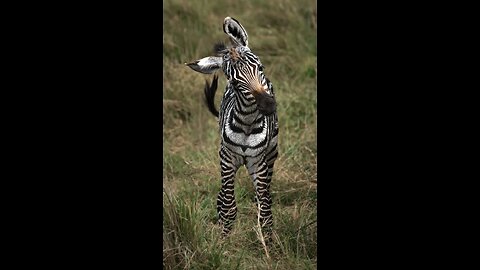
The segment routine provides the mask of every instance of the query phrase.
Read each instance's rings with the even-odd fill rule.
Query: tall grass
[[[316,93],[316,2],[312,0],[247,1],[165,0],[164,4],[163,39],[163,92],[163,158],[163,265],[165,269],[315,269],[317,260],[316,177],[317,164]],[[225,16],[232,16],[240,21],[249,34],[249,46],[260,58],[265,67],[265,71],[275,88],[279,121],[279,157],[275,165],[272,186],[274,225],[274,236],[267,255],[256,233],[256,209],[253,186],[245,168],[239,169],[235,181],[235,194],[238,210],[238,216],[231,235],[224,239],[220,239],[220,230],[216,225],[216,197],[220,187],[218,120],[210,114],[203,102],[203,89],[206,79],[211,80],[211,76],[199,74],[186,67],[183,63],[211,55],[214,42],[228,40],[221,27]],[[220,77],[216,103],[218,108],[225,85],[225,79]]]

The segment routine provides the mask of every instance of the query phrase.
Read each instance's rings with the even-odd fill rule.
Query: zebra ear
[[[246,31],[242,25],[235,19],[231,17],[226,17],[224,20],[223,28],[225,33],[230,37],[232,41],[233,41],[238,44],[236,45],[248,46],[248,36]]]
[[[196,61],[194,61],[190,63],[185,63],[185,64],[195,71],[206,74],[210,74],[222,67],[222,57],[218,57],[210,56],[211,57],[206,57]]]

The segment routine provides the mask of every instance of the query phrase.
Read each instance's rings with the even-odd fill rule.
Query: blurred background
[[[247,1],[165,0],[163,4],[163,215],[163,264],[166,269],[288,269],[316,269],[316,232],[317,130],[316,126],[317,90],[317,22],[316,0]],[[216,197],[220,188],[219,147],[218,121],[204,105],[203,89],[206,80],[211,81],[213,75],[206,75],[195,72],[183,64],[211,55],[214,43],[221,41],[228,42],[228,37],[222,30],[223,21],[226,16],[234,17],[243,25],[249,35],[249,47],[261,60],[265,67],[265,73],[273,84],[276,94],[279,123],[279,156],[275,164],[272,186],[275,237],[273,245],[266,253],[258,240],[255,229],[256,215],[253,186],[245,168],[240,168],[235,179],[235,193],[238,210],[237,222],[231,236],[226,240],[219,240],[213,223],[216,218]],[[220,74],[215,106],[219,107],[226,83],[225,76]]]

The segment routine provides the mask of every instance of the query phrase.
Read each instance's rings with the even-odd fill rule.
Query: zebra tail
[[[211,86],[208,81],[207,79],[206,81],[206,85],[204,91],[206,104],[209,110],[214,116],[219,117],[219,113],[217,109],[215,108],[214,99],[218,84],[218,76],[215,74],[213,78]]]

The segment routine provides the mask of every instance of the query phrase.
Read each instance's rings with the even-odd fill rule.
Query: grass
[[[163,265],[165,269],[315,269],[317,264],[317,203],[316,180],[317,176],[316,81],[316,2],[311,0],[291,0],[269,1],[254,0],[240,1],[207,1],[165,0],[164,5],[163,44],[163,97]],[[220,239],[220,230],[214,223],[216,219],[216,197],[220,187],[218,120],[210,114],[203,102],[203,88],[206,79],[211,80],[211,76],[194,72],[183,64],[210,55],[215,42],[228,40],[222,29],[222,22],[227,15],[239,20],[248,31],[250,48],[261,58],[267,75],[275,87],[279,120],[279,157],[276,161],[272,185],[274,224],[274,237],[267,256],[256,233],[256,210],[253,185],[244,167],[239,170],[235,180],[235,194],[238,210],[238,216],[231,235],[225,239]],[[218,108],[225,85],[225,78],[221,74],[216,102]]]

